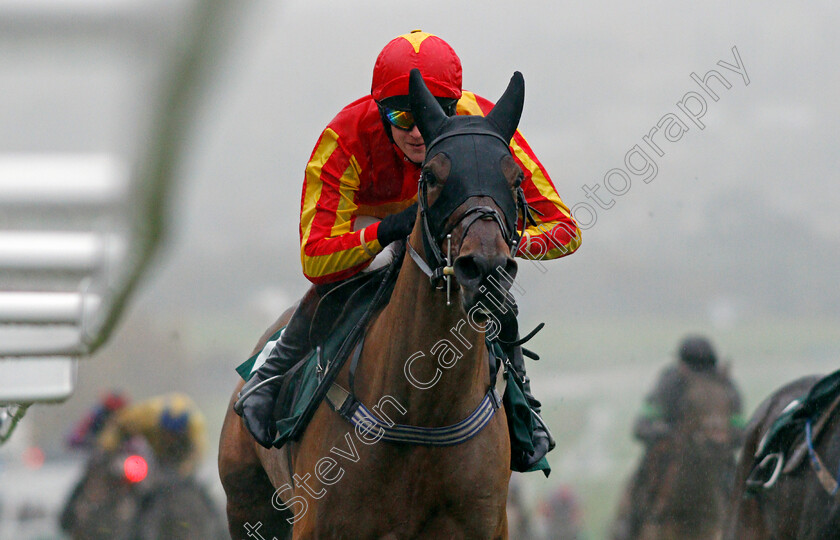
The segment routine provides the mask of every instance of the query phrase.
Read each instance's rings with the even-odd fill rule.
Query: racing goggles
[[[415,126],[415,119],[408,107],[398,107],[388,106],[387,101],[395,99],[390,98],[377,103],[384,118],[393,126],[401,130],[410,131]],[[457,99],[443,98],[436,98],[447,116],[454,116],[456,112]]]
[[[383,115],[391,125],[402,130],[409,131],[415,126],[415,120],[413,114],[409,111],[393,109],[383,106],[381,106]]]

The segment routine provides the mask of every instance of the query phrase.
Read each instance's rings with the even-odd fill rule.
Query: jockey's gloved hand
[[[399,213],[387,216],[379,222],[377,235],[380,245],[384,247],[393,242],[408,237],[413,229],[417,214],[417,202]]]

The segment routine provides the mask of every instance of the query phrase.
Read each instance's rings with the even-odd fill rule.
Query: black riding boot
[[[283,381],[283,375],[313,349],[309,337],[312,318],[318,303],[319,296],[313,286],[304,296],[265,362],[251,377],[240,391],[240,397],[233,410],[242,417],[246,427],[258,443],[267,449],[272,447],[276,433],[276,427],[273,415],[276,403]]]
[[[519,470],[528,470],[554,448],[556,443],[541,416],[541,403],[531,394],[530,380],[526,373],[524,360],[521,346],[513,346],[509,352],[511,363],[517,375],[523,382],[523,392],[530,408],[535,414],[535,426],[533,432],[532,442],[534,446],[533,453],[523,449],[511,448],[516,454],[512,456],[512,460]]]

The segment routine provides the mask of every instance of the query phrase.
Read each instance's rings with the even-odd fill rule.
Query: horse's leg
[[[638,505],[637,496],[640,490],[639,486],[642,480],[642,464],[640,464],[629,479],[619,501],[615,517],[609,534],[611,540],[630,540],[636,532],[638,516],[637,503]]]

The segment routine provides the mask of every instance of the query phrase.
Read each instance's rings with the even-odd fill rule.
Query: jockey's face
[[[409,130],[405,130],[389,126],[391,131],[394,142],[410,161],[420,165],[423,161],[425,156],[425,146],[423,138],[416,124]]]

